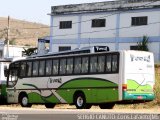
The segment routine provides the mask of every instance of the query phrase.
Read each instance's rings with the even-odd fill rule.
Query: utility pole
[[[8,15],[8,19],[7,32],[7,57],[9,57],[9,38],[10,26],[10,17]]]

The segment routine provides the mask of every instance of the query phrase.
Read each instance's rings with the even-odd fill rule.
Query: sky
[[[89,3],[94,2],[98,2],[107,1],[109,0],[0,0],[0,17],[6,17],[10,16],[11,20],[12,18],[16,19],[28,21],[33,22],[40,23],[48,25],[50,25],[50,16],[48,15],[47,14],[51,12],[51,6],[63,5],[72,4]]]

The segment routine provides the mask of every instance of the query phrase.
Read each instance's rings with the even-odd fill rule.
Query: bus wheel
[[[47,108],[54,108],[56,104],[52,103],[46,103],[45,106]]]
[[[20,103],[22,107],[31,107],[33,105],[27,102],[29,101],[27,95],[23,94],[22,94],[19,99]]]
[[[84,94],[82,93],[77,93],[74,97],[74,103],[77,109],[90,109],[92,105],[90,104],[86,104],[86,99]]]
[[[106,104],[101,104],[98,106],[102,109],[112,109],[114,107],[115,103],[104,103]]]

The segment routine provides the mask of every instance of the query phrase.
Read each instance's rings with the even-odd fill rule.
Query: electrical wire
[[[125,29],[133,28],[133,26],[126,26],[118,28],[107,29],[94,31],[88,32],[77,33],[69,34],[64,34],[52,36],[53,37],[59,37],[70,36],[79,34],[83,35],[81,34],[88,34],[102,32],[112,31],[116,30]],[[160,22],[153,22],[151,23],[150,23],[146,25],[141,26],[137,26],[137,29],[140,29],[142,27],[147,27],[148,25],[152,25],[159,24]],[[23,37],[22,38],[20,37],[15,39],[22,39],[35,38],[39,38],[36,36],[34,37]],[[45,36],[48,37],[52,37],[50,36]],[[134,27],[136,28],[135,25]]]
[[[127,26],[119,28],[115,28],[104,30],[100,30],[88,32],[77,33],[71,34],[64,34],[52,36],[53,37],[59,37],[68,36],[80,34],[88,34],[100,32],[105,31],[110,31],[118,29],[125,29],[133,27],[134,26]],[[125,12],[129,10],[123,10],[125,11],[121,11],[117,13],[118,12],[108,15],[95,18],[94,19],[97,19],[104,18],[112,16],[116,14],[124,13]],[[57,26],[51,26],[49,27],[43,27],[29,28],[19,28],[22,29],[40,29],[44,28],[59,27]],[[26,36],[28,37],[17,37],[14,39],[25,39],[34,38],[38,38],[38,36],[30,37]],[[156,2],[158,1],[154,1],[147,3],[141,6],[137,6],[138,8],[141,7],[145,7],[145,6]],[[89,19],[90,20],[79,21],[81,22],[75,22],[71,24],[76,24],[90,21],[93,19]],[[152,24],[156,24],[160,23],[160,22],[155,22],[153,23],[149,23],[148,25]],[[52,37],[50,36],[45,36],[48,37]],[[17,29],[19,29],[18,27]]]
[[[94,19],[106,18],[114,15],[117,14],[123,13],[129,11],[127,10],[121,10],[123,11],[113,13],[108,15],[103,16],[90,19],[77,22],[71,23],[73,24],[84,23],[85,22],[92,21]],[[59,25],[53,25],[55,26],[44,27],[46,26],[42,27],[36,27],[30,28],[32,27],[20,28],[17,29],[41,29],[50,28],[59,27]],[[143,5],[135,7],[135,8],[144,7],[153,3],[157,2],[158,1],[153,1],[148,3],[147,3]],[[20,22],[18,21],[13,21],[16,22]]]

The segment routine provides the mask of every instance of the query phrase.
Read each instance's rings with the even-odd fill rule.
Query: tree
[[[7,36],[7,28],[3,28],[5,29],[1,29],[0,32],[0,39],[4,39],[6,44]]]
[[[0,29],[0,39],[1,39],[5,40],[5,44],[7,44],[7,40],[9,36],[9,43],[12,45],[16,45],[16,38],[15,37],[20,35],[22,33],[17,29],[13,29],[15,28],[10,29],[11,36],[10,34],[8,37],[8,29],[6,28],[2,28],[4,29]]]
[[[137,41],[138,46],[138,50],[145,51],[149,51],[148,46],[149,41],[149,37],[145,36],[144,35],[142,41],[138,42]]]
[[[15,39],[13,39],[9,41],[9,44],[12,45],[16,45],[16,43]]]

